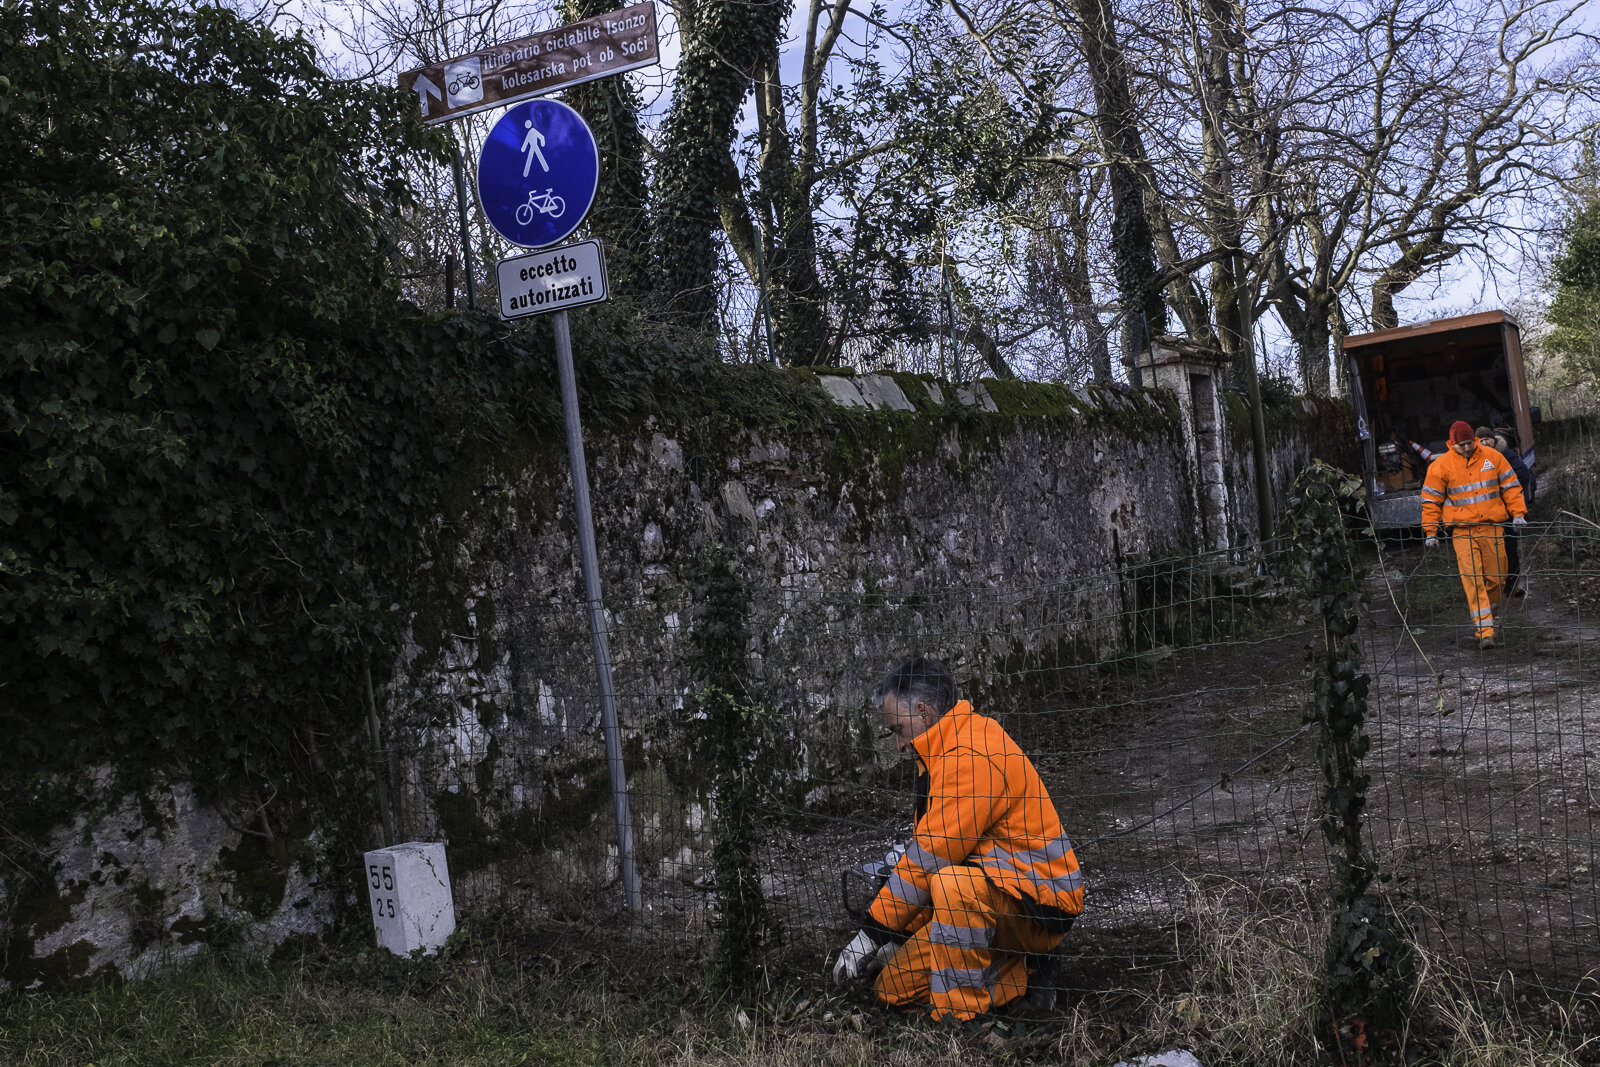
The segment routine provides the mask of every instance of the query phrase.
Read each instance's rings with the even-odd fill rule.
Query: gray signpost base
[[[634,858],[633,829],[612,676],[607,625],[602,604],[597,555],[567,311],[558,309],[552,316],[569,455],[575,493],[582,568],[601,699],[603,731],[615,808],[622,879],[629,910],[642,912],[642,893]]]

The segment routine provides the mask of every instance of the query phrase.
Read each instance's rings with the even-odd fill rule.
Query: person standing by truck
[[[1535,492],[1531,472],[1521,459],[1516,449],[1509,447],[1501,431],[1480,425],[1475,432],[1481,446],[1493,449],[1504,457],[1515,473],[1522,490],[1525,508],[1531,508],[1534,502]],[[1521,531],[1514,526],[1504,531],[1507,560],[1507,572],[1505,596],[1518,596],[1526,594],[1520,582],[1522,572],[1520,552]]]
[[[1428,549],[1437,547],[1439,536],[1447,530],[1454,545],[1459,571],[1480,650],[1495,647],[1495,617],[1504,591],[1507,561],[1501,524],[1525,525],[1525,501],[1515,471],[1497,450],[1481,445],[1470,423],[1457,420],[1450,428],[1449,449],[1430,464],[1421,493],[1423,529]]]

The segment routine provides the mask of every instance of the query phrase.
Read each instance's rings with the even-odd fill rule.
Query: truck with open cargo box
[[[1428,464],[1409,446],[1414,441],[1436,453],[1444,450],[1450,424],[1456,420],[1509,429],[1508,447],[1517,450],[1531,471],[1535,465],[1534,431],[1537,414],[1529,405],[1518,323],[1499,310],[1349,336],[1344,342],[1371,518],[1379,530],[1420,526],[1420,491]]]

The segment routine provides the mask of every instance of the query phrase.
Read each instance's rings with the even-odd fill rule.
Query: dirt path
[[[1410,904],[1433,944],[1487,966],[1536,971],[1554,981],[1573,980],[1593,966],[1600,935],[1596,868],[1600,837],[1600,808],[1593,785],[1600,762],[1600,628],[1575,587],[1584,577],[1545,563],[1534,568],[1527,597],[1514,598],[1501,613],[1501,647],[1481,652],[1467,624],[1465,601],[1451,558],[1414,549],[1388,552],[1382,578],[1373,582],[1366,646],[1373,679],[1369,711],[1372,842],[1383,866],[1394,874],[1394,895]]]
[[[1362,634],[1372,685],[1369,700],[1370,841],[1390,879],[1384,885],[1411,913],[1434,946],[1482,966],[1536,973],[1557,985],[1576,980],[1595,960],[1600,817],[1595,781],[1600,756],[1600,615],[1558,595],[1576,580],[1548,565],[1532,574],[1532,595],[1517,599],[1504,614],[1504,647],[1481,654],[1466,627],[1465,601],[1447,552],[1424,555],[1420,546],[1373,557]],[[1316,894],[1329,880],[1327,853],[1315,816],[1322,785],[1312,729],[1303,726],[1305,648],[1314,636],[1303,618],[1285,617],[1279,607],[1257,635],[1067,671],[1058,690],[1035,707],[1001,716],[1008,729],[1034,758],[1078,847],[1090,888],[1085,943],[1127,954],[1154,951],[1208,881],[1219,879],[1247,890],[1241,897],[1267,902],[1287,891]],[[764,866],[770,902],[795,947],[816,953],[852,925],[839,904],[839,871],[880,853],[911,827],[908,813],[899,817],[810,819],[773,837]]]

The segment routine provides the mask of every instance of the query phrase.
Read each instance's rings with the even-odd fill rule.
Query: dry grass
[[[1562,1067],[1600,1062],[1600,1037],[1587,1035],[1595,1016],[1597,986],[1584,994],[1550,995],[1544,991],[1518,999],[1514,982],[1474,983],[1464,972],[1427,953],[1422,954],[1423,972],[1417,993],[1417,1015],[1434,1020],[1435,1031],[1427,1042],[1432,1057],[1423,1061],[1453,1067]]]
[[[1461,968],[1426,950],[1418,950],[1420,976],[1403,1030],[1363,1057],[1353,1049],[1331,1047],[1321,1040],[1317,1024],[1320,988],[1318,974],[1325,937],[1321,901],[1306,898],[1266,901],[1247,899],[1243,890],[1197,890],[1190,928],[1182,943],[1188,979],[1183,987],[1147,993],[1137,1012],[1137,1022],[1116,1051],[1122,1056],[1172,1047],[1190,1048],[1204,1063],[1232,1067],[1286,1067],[1313,1064],[1411,1064],[1426,1067],[1568,1067],[1600,1063],[1600,1036],[1590,1037],[1600,1019],[1600,986],[1591,982],[1584,994],[1515,989],[1509,979],[1496,983],[1477,982]]]

